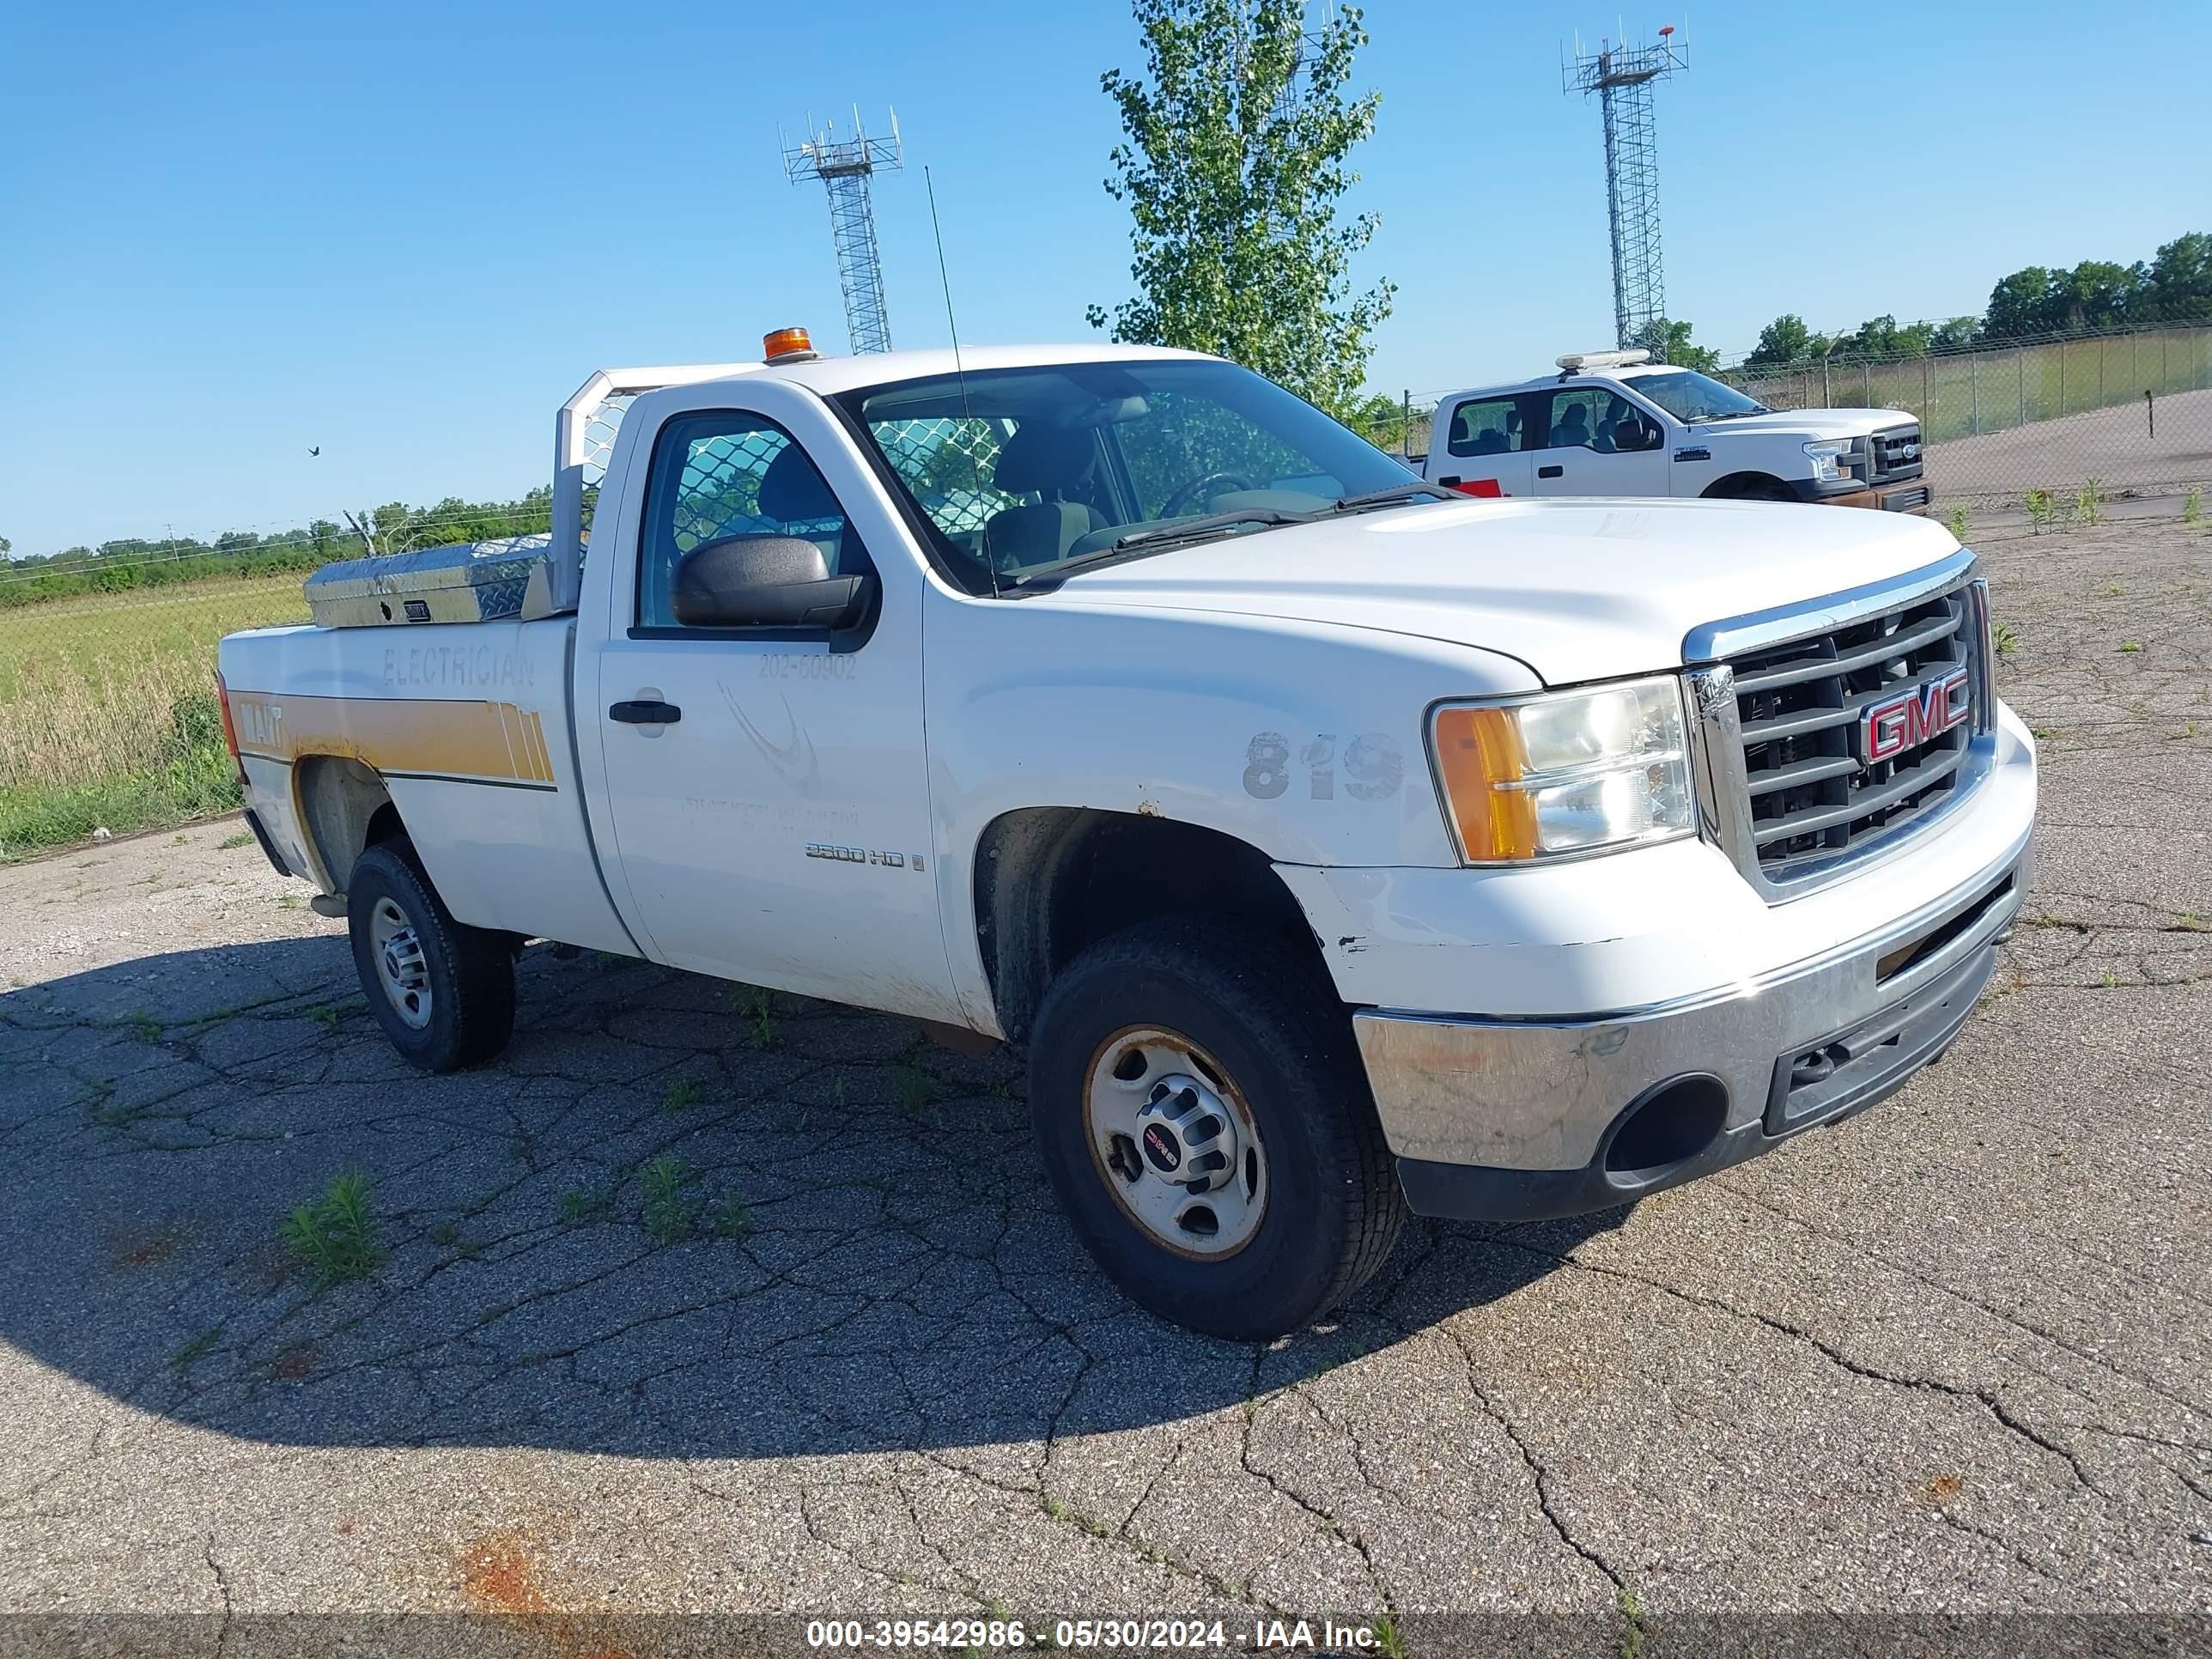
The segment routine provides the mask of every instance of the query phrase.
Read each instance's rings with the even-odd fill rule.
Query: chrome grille
[[[1972,738],[1989,716],[1978,656],[1978,625],[1972,588],[1960,585],[1845,624],[1729,657],[1748,810],[1747,833],[1761,875],[1778,885],[1810,866],[1867,851],[1939,806],[1960,783]],[[1869,708],[1925,688],[1961,665],[1967,668],[1973,718],[1930,737],[1915,732],[1901,750],[1881,760],[1867,759],[1863,720]]]

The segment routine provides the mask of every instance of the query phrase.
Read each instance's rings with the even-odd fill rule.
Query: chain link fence
[[[1713,373],[1772,409],[1881,409],[1899,410],[1920,421],[1934,514],[1986,530],[2028,530],[2117,515],[2203,520],[2204,493],[2212,487],[2212,318],[2127,329],[2087,330],[1931,353],[1883,358],[1820,359],[1783,367],[1740,363]],[[1352,424],[1378,447],[1410,457],[1425,455],[1438,403],[1449,392],[1405,392],[1393,416]]]

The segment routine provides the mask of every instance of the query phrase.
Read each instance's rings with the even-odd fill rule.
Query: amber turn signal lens
[[[763,360],[772,362],[782,357],[813,353],[809,331],[802,327],[788,327],[768,332],[763,338]]]
[[[1497,708],[1454,707],[1437,710],[1433,728],[1433,748],[1449,806],[1459,835],[1463,857],[1473,863],[1533,858],[1538,846],[1536,806],[1529,792],[1504,787],[1522,779],[1527,771],[1527,755],[1518,722],[1510,710]]]

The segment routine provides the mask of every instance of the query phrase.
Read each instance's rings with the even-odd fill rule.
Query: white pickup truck
[[[369,1002],[403,1055],[433,1071],[484,1060],[507,1042],[525,942],[555,940],[948,1024],[1025,1045],[1037,1146],[1075,1230],[1132,1298],[1174,1322],[1239,1339],[1284,1333],[1328,1310],[1378,1267],[1405,1213],[1524,1219],[1608,1208],[1747,1158],[1884,1098],[1953,1041],[1988,977],[2027,881],[2037,771],[2030,735],[1991,693],[1989,603],[1972,556],[1924,519],[1723,503],[1462,501],[1288,393],[1227,362],[1168,350],[1080,347],[822,358],[790,343],[763,362],[599,374],[561,414],[550,544],[441,556],[504,571],[491,619],[442,623],[414,565],[331,573],[332,625],[256,630],[222,641],[220,674],[253,826],[272,860],[344,912]],[[621,411],[610,448],[585,441]]]
[[[1868,409],[1773,410],[1701,372],[1649,362],[1645,350],[1622,350],[1562,356],[1557,374],[1521,383],[1454,392],[1438,401],[1423,473],[1437,483],[1473,496],[1698,497],[1790,501],[1918,512],[1929,503],[1919,421],[1905,411]]]

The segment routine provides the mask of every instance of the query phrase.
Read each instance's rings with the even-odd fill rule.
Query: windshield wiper
[[[1759,405],[1751,409],[1730,411],[1727,413],[1711,415],[1701,417],[1704,422],[1723,421],[1729,419],[1744,417],[1773,412],[1768,406]]]
[[[1247,524],[1276,526],[1313,522],[1317,514],[1266,507],[1253,507],[1164,523],[1121,537],[1112,545],[1115,551],[1210,536]],[[1067,563],[1084,563],[1090,555],[1085,558],[1065,562],[1059,568],[1065,568]]]
[[[1352,512],[1410,501],[1419,495],[1447,501],[1462,499],[1455,493],[1427,481],[1416,479],[1382,489],[1341,498],[1334,502],[1330,511],[1335,514]]]

